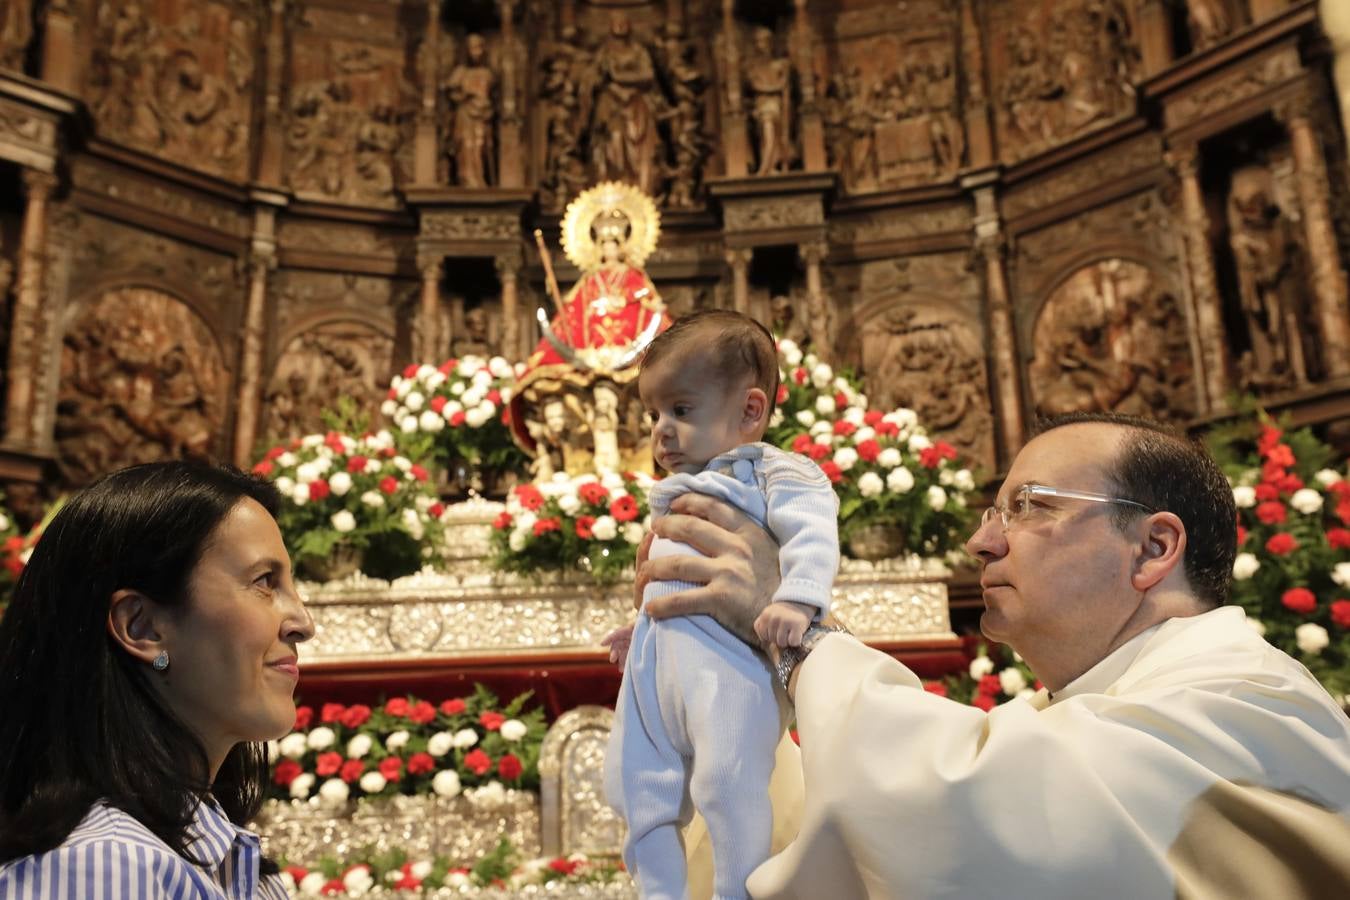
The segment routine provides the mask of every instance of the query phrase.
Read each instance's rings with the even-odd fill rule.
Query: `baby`
[[[607,800],[628,823],[624,859],[645,898],[685,898],[686,864],[680,828],[690,820],[692,803],[704,817],[713,846],[716,897],[745,897],[745,878],[769,856],[772,819],[768,790],[776,747],[786,722],[786,702],[769,661],[706,615],[656,621],[641,613],[632,634],[605,764]],[[810,623],[827,613],[833,579],[838,567],[837,498],[823,472],[810,460],[761,442],[779,386],[774,338],[761,324],[735,312],[710,309],[678,320],[652,343],[643,360],[638,380],[639,396],[651,419],[654,459],[670,476],[655,484],[648,495],[652,514],[664,515],[678,495],[693,490],[730,502],[769,529],[780,544],[781,586],[754,625],[760,640],[783,647],[798,645]],[[697,553],[687,545],[658,537],[651,545],[650,557]],[[684,582],[655,582],[646,586],[644,602],[694,586]]]

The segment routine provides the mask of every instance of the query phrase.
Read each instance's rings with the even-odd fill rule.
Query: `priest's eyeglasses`
[[[1023,485],[1017,489],[1006,506],[995,505],[986,509],[981,520],[982,527],[997,518],[1005,532],[1015,524],[1025,521],[1034,508],[1034,501],[1038,498],[1050,498],[1080,500],[1101,503],[1118,504],[1137,508],[1147,513],[1157,512],[1152,508],[1133,500],[1092,492],[1058,488],[1033,483]]]

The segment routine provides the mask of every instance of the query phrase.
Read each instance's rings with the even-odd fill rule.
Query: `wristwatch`
[[[775,669],[778,679],[786,692],[792,673],[814,648],[822,638],[831,633],[853,634],[846,628],[838,625],[817,625],[808,628],[804,634],[800,645],[780,648],[778,654],[778,661]]]

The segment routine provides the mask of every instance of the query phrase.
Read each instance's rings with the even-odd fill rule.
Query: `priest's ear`
[[[743,405],[741,426],[744,431],[758,431],[767,426],[767,419],[771,410],[767,396],[761,388],[752,387],[747,390]]]
[[[1174,513],[1164,511],[1150,514],[1139,520],[1138,529],[1134,533],[1137,542],[1133,571],[1131,577],[1132,584],[1136,590],[1143,592],[1161,583],[1174,573],[1185,579],[1184,560],[1187,538],[1184,525]]]

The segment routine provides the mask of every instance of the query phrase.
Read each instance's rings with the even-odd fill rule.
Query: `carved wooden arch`
[[[295,339],[307,333],[328,325],[347,323],[361,325],[382,336],[393,340],[397,339],[397,324],[391,318],[356,309],[322,309],[311,312],[299,317],[284,330],[278,333],[273,344],[268,368],[269,372],[274,372],[281,351]]]
[[[89,308],[106,294],[127,289],[144,289],[159,292],[181,303],[202,321],[211,335],[226,370],[233,373],[238,341],[227,337],[228,330],[221,318],[218,307],[176,280],[147,275],[133,271],[111,273],[100,277],[66,304],[61,317],[61,334],[65,335],[73,323]]]

